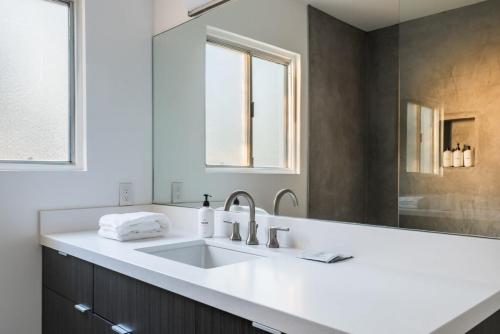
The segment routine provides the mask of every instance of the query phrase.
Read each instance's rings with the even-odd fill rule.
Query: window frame
[[[84,0],[44,0],[64,4],[69,6],[69,33],[70,37],[68,41],[70,62],[69,63],[69,113],[69,140],[68,145],[69,161],[40,161],[18,160],[0,160],[0,171],[86,171],[86,131],[85,116],[86,112],[85,65],[85,39],[84,33],[85,29]]]
[[[209,26],[207,30],[206,43],[238,51],[247,55],[247,113],[246,117],[247,123],[247,141],[248,149],[247,166],[235,166],[211,165],[207,164],[207,157],[206,144],[204,148],[204,154],[205,172],[210,173],[233,173],[256,174],[300,174],[300,77],[300,55],[281,48]],[[285,155],[286,167],[255,167],[253,159],[253,130],[252,120],[253,116],[252,71],[252,61],[253,57],[273,62],[285,66],[286,97],[285,106]],[[205,139],[206,137],[206,112],[205,114]]]

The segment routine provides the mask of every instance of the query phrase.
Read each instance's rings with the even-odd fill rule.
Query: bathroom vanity
[[[265,248],[265,235],[259,234],[260,246],[250,246],[224,238],[200,239],[196,237],[196,209],[152,205],[143,207],[111,208],[53,211],[41,212],[41,244],[43,248],[43,311],[44,333],[360,333],[496,333],[500,327],[500,268],[495,258],[500,251],[500,243],[496,240],[454,236],[340,223],[257,215],[257,222],[263,229],[270,224],[290,227],[286,238],[280,237],[281,249]],[[172,221],[172,229],[166,237],[132,242],[119,242],[100,238],[95,231],[98,218],[105,213],[127,212],[145,210],[165,213]],[[317,263],[295,258],[302,249],[316,249],[353,255],[354,260],[333,264]],[[190,261],[200,255],[200,246],[219,249],[222,253],[212,255],[213,263]],[[174,255],[195,248],[199,249],[186,258]],[[244,221],[248,214],[232,213]],[[242,236],[247,234],[242,223]],[[235,257],[232,252],[243,253]]]

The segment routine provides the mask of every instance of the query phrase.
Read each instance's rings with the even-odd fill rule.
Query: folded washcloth
[[[101,217],[99,223],[99,235],[104,237],[121,241],[132,240],[161,236],[165,234],[168,230],[170,222],[164,214],[145,212],[135,212],[137,213],[117,214],[112,214]]]

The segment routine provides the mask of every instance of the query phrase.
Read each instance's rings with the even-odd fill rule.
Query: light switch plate
[[[132,183],[120,183],[119,188],[119,206],[129,206],[133,205],[134,202],[133,197],[133,187]]]

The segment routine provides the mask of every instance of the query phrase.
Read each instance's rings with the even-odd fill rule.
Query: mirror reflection
[[[494,152],[500,137],[497,130],[500,93],[500,1],[449,1],[439,4],[406,0],[386,2],[375,10],[363,5],[364,11],[356,10],[355,3],[346,4],[309,0],[234,0],[154,37],[154,199],[155,203],[200,207],[204,194],[212,195],[212,208],[221,207],[225,198],[237,188],[252,194],[261,214],[273,214],[494,237],[500,237],[500,161]],[[243,198],[237,207],[244,210],[247,203]],[[273,202],[284,195],[278,210]]]

